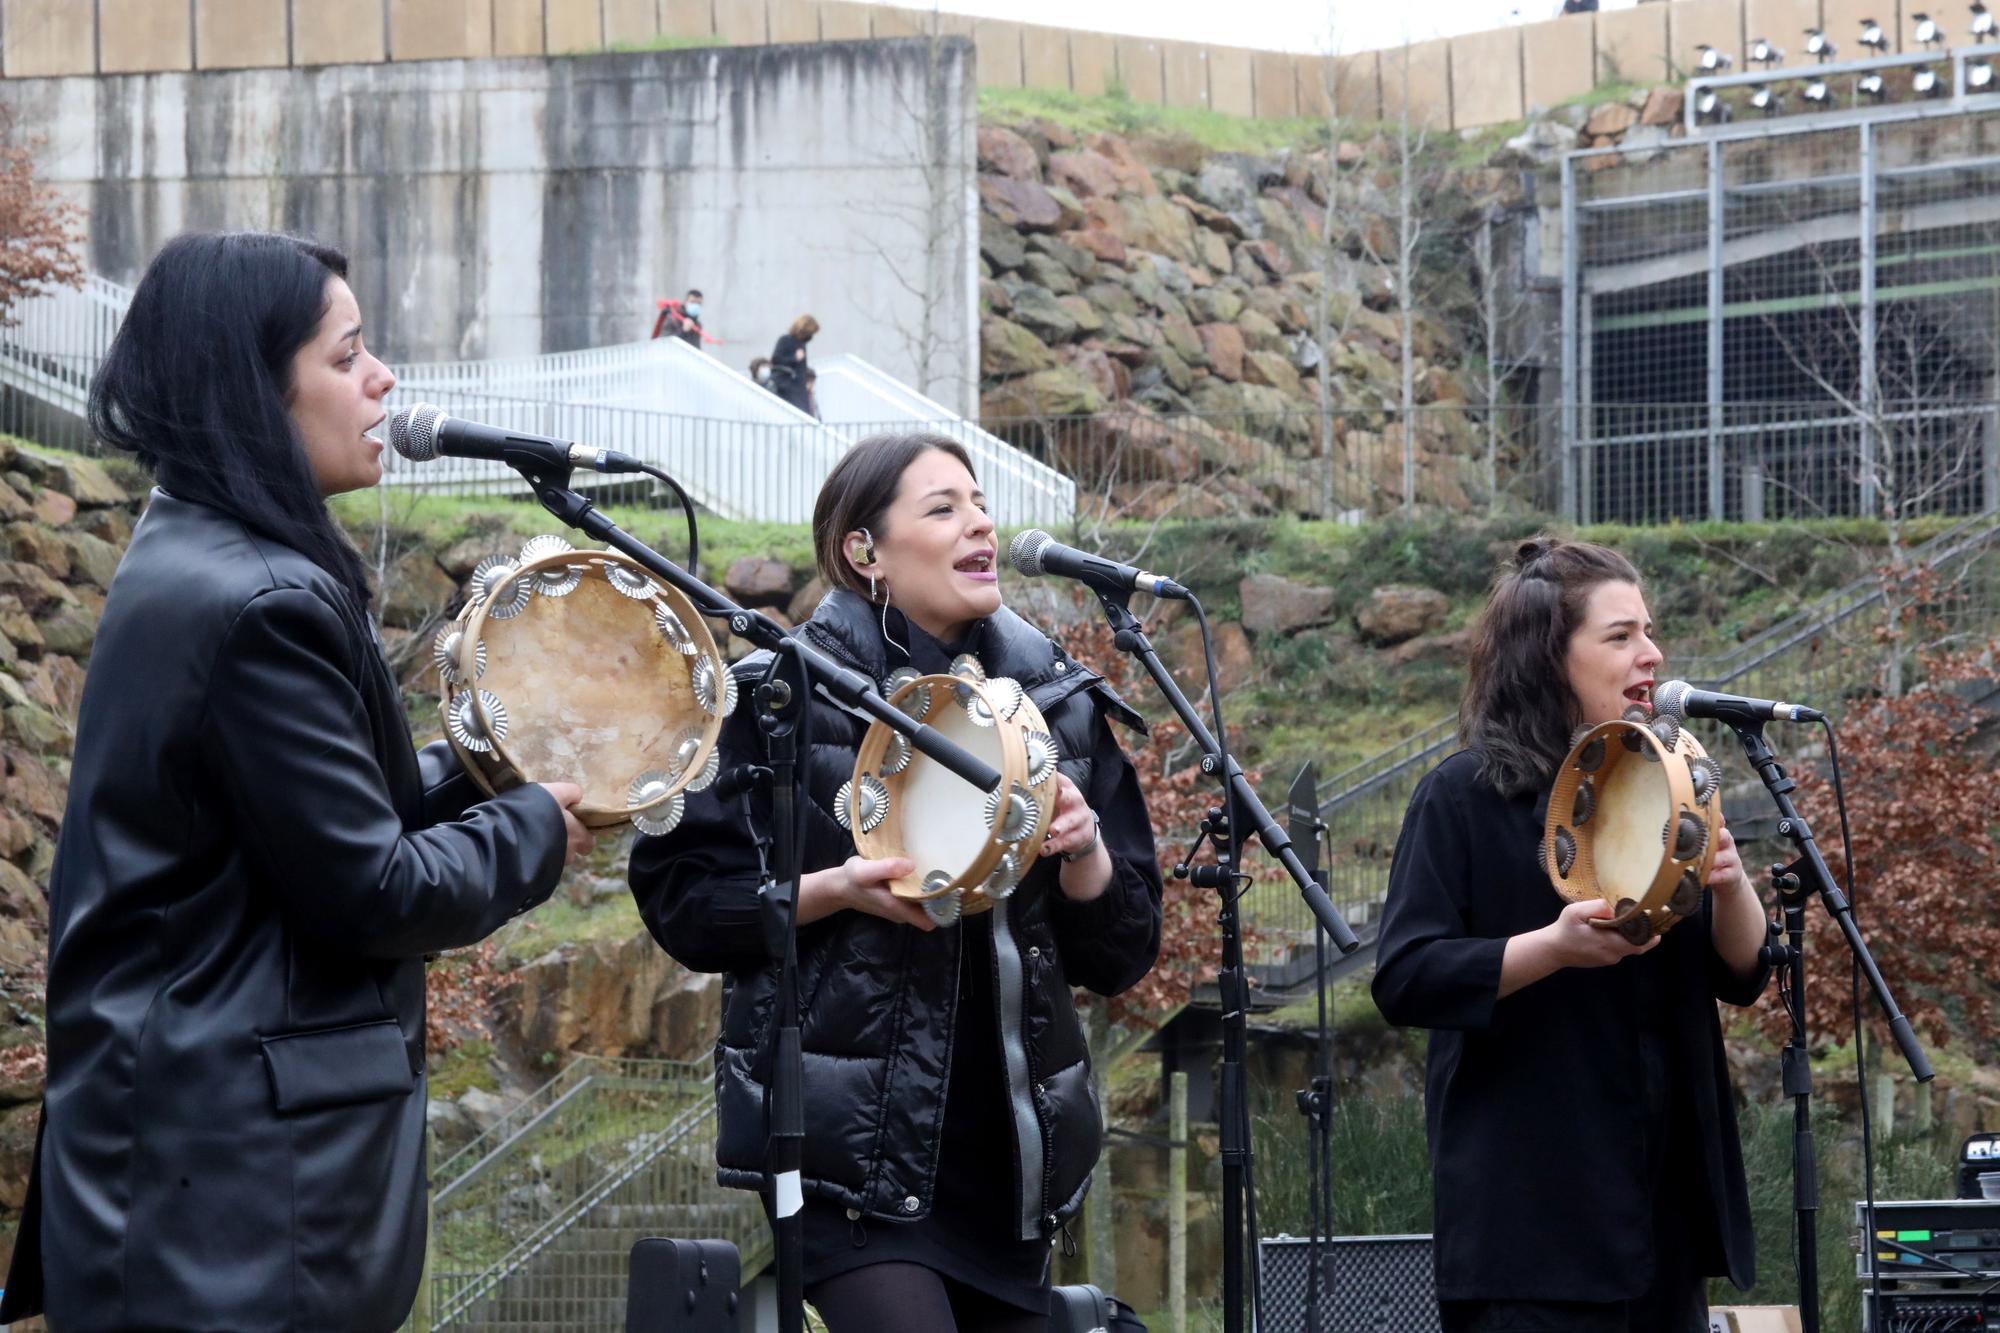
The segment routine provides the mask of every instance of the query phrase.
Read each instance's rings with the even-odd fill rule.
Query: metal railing
[[[733,1240],[744,1253],[746,1275],[762,1264],[769,1233],[756,1197],[714,1184],[714,1110],[710,1061],[613,1060],[584,1056],[511,1109],[494,1126],[439,1165],[432,1204],[431,1274],[412,1328],[500,1329],[622,1327],[628,1249],[641,1235],[698,1231]]]
[[[1445,717],[1368,760],[1322,781],[1320,815],[1327,827],[1322,859],[1325,888],[1366,947],[1349,961],[1352,966],[1371,959],[1395,842],[1411,795],[1422,776],[1457,748],[1456,717]],[[1885,599],[1881,582],[1872,576],[1857,579],[1725,653],[1685,660],[1673,670],[1695,684],[1763,697],[1805,699],[1835,715],[1847,698],[1876,689],[1874,658],[1846,648],[1867,638],[1866,618],[1880,613]],[[2000,624],[2000,515],[1987,514],[1957,525],[1911,552],[1913,563],[1930,567],[1952,586],[1925,613],[1944,623],[1947,635],[1992,635]],[[1289,893],[1252,896],[1245,916],[1260,935],[1265,956],[1252,970],[1266,984],[1283,985],[1295,980],[1297,955],[1311,950],[1313,924],[1301,900]],[[1704,736],[1704,744],[1721,745],[1721,738]]]

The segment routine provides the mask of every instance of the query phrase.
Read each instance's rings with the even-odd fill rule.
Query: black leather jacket
[[[19,1316],[43,1298],[55,1329],[394,1329],[411,1307],[423,1262],[425,1227],[424,953],[472,943],[554,889],[566,843],[557,805],[533,785],[483,803],[442,745],[415,753],[389,670],[362,615],[327,574],[296,551],[254,534],[225,513],[155,491],[110,590],[83,692],[68,803],[52,876],[45,1128],[1,1317]]]
[[[1063,756],[1060,766],[1102,815],[1115,870],[1111,887],[1095,901],[1075,904],[1060,894],[1055,859],[1042,860],[991,914],[998,1041],[1008,1089],[1011,1154],[1019,1171],[1010,1216],[1022,1240],[1048,1237],[1079,1208],[1101,1146],[1102,1125],[1071,985],[1111,995],[1132,986],[1150,969],[1159,949],[1161,882],[1136,775],[1108,731],[1106,716],[1143,726],[1102,680],[1005,608],[976,627],[971,643],[990,675],[1019,679],[1049,723]],[[804,1191],[863,1214],[908,1221],[929,1215],[954,1038],[960,930],[921,931],[867,914],[844,910],[799,931],[805,1086]],[[668,952],[693,970],[726,972],[723,1025],[716,1052],[719,1178],[725,1185],[757,1189],[764,1160],[767,1036],[777,971],[760,934],[757,860],[740,804],[722,805],[713,789],[690,798],[686,818],[670,837],[639,839],[630,862],[633,891],[649,927]],[[812,713],[811,751],[801,756],[811,800],[803,865],[808,872],[838,864],[854,853],[852,837],[831,815],[836,790],[850,778],[864,722],[821,699]],[[876,613],[862,597],[836,589],[798,632],[837,660],[878,680],[905,659],[883,639]],[[762,758],[762,746],[744,708],[722,732],[723,765]],[[736,668],[746,696],[767,661],[760,653]],[[757,827],[770,826],[768,796],[750,796]]]

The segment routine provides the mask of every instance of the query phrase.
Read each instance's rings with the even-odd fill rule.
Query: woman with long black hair
[[[363,345],[361,317],[339,251],[286,235],[184,234],[151,263],[92,388],[88,414],[97,438],[149,464],[158,482],[108,594],[82,694],[66,814],[51,876],[46,1101],[34,1172],[0,1321],[45,1309],[55,1329],[394,1329],[410,1310],[423,1263],[425,1228],[424,954],[475,942],[552,892],[566,859],[588,847],[574,784],[531,785],[482,801],[441,744],[416,752],[371,620],[364,565],[327,510],[327,497],[380,481],[382,400],[395,378]]]
[[[1043,714],[1060,747],[1059,794],[1039,862],[994,909],[939,929],[916,903],[894,896],[888,882],[912,871],[908,859],[863,860],[834,812],[865,728],[842,708],[813,703],[810,750],[799,755],[810,798],[797,916],[804,1073],[805,1285],[831,1333],[1046,1333],[1050,1248],[1081,1204],[1103,1135],[1072,985],[1111,995],[1137,984],[1159,952],[1161,885],[1150,826],[1136,776],[1107,723],[1140,724],[1102,679],[1000,603],[994,526],[962,445],[936,436],[886,435],[859,442],[832,470],[814,509],[818,569],[832,589],[798,633],[843,664],[881,680],[900,667],[940,674],[963,652],[976,655],[989,676],[1017,679]],[[768,791],[725,804],[713,788],[692,798],[672,835],[638,840],[631,861],[632,890],[659,943],[692,970],[726,973],[723,1023],[716,1053],[719,1176],[726,1185],[757,1189],[764,1160],[767,1039],[777,972],[759,926],[757,834],[773,820]],[[755,727],[740,709],[721,733],[724,768],[762,758]],[[759,654],[737,670],[747,684],[769,660]]]
[[[1765,986],[1765,916],[1726,827],[1717,830],[1718,848],[1700,911],[1677,928],[1638,945],[1589,922],[1611,911],[1603,902],[1566,904],[1550,884],[1540,853],[1547,796],[1574,731],[1647,706],[1661,661],[1638,572],[1625,558],[1602,546],[1539,537],[1522,544],[1481,614],[1459,722],[1462,749],[1424,777],[1413,796],[1393,858],[1372,994],[1390,1023],[1431,1029],[1426,1104],[1435,1193],[1434,1256],[1443,1325],[1449,1333],[1705,1333],[1707,1276],[1724,1274],[1746,1289],[1754,1279],[1750,1214],[1715,1001],[1749,1006]]]

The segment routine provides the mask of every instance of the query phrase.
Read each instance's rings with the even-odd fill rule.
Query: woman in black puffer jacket
[[[831,1331],[1046,1329],[1050,1245],[1081,1205],[1103,1129],[1071,986],[1115,995],[1149,971],[1159,949],[1161,885],[1154,844],[1136,775],[1107,724],[1143,725],[1098,676],[1000,604],[994,528],[961,445],[935,436],[876,436],[855,446],[834,469],[818,497],[813,528],[819,569],[832,589],[799,633],[827,654],[879,680],[901,666],[942,673],[959,653],[974,653],[990,675],[1016,678],[1043,713],[1062,753],[1057,804],[1041,857],[1014,894],[987,912],[942,929],[887,886],[910,862],[862,859],[833,812],[836,792],[848,780],[865,726],[844,710],[816,702],[802,759],[810,798],[797,921],[805,1076],[806,1290]],[[777,971],[760,928],[756,834],[772,821],[767,791],[724,805],[713,788],[689,799],[685,818],[669,837],[640,839],[630,861],[633,892],[655,938],[689,968],[726,973],[717,1066],[719,1179],[742,1189],[762,1186],[770,1018]],[[763,758],[746,708],[721,733],[723,767]],[[736,668],[746,685],[765,669],[762,653]]]

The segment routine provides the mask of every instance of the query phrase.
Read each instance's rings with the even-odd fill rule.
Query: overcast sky
[[[1402,0],[1398,3],[1362,3],[1352,0],[1330,5],[1324,0],[1231,0],[1221,4],[1195,0],[936,0],[941,10],[1043,24],[1243,46],[1312,52],[1365,50],[1393,46],[1405,40],[1421,40],[1554,17],[1561,0]],[[1635,0],[1603,0],[1604,9],[1625,7]],[[906,7],[923,7],[923,0],[898,0]]]

